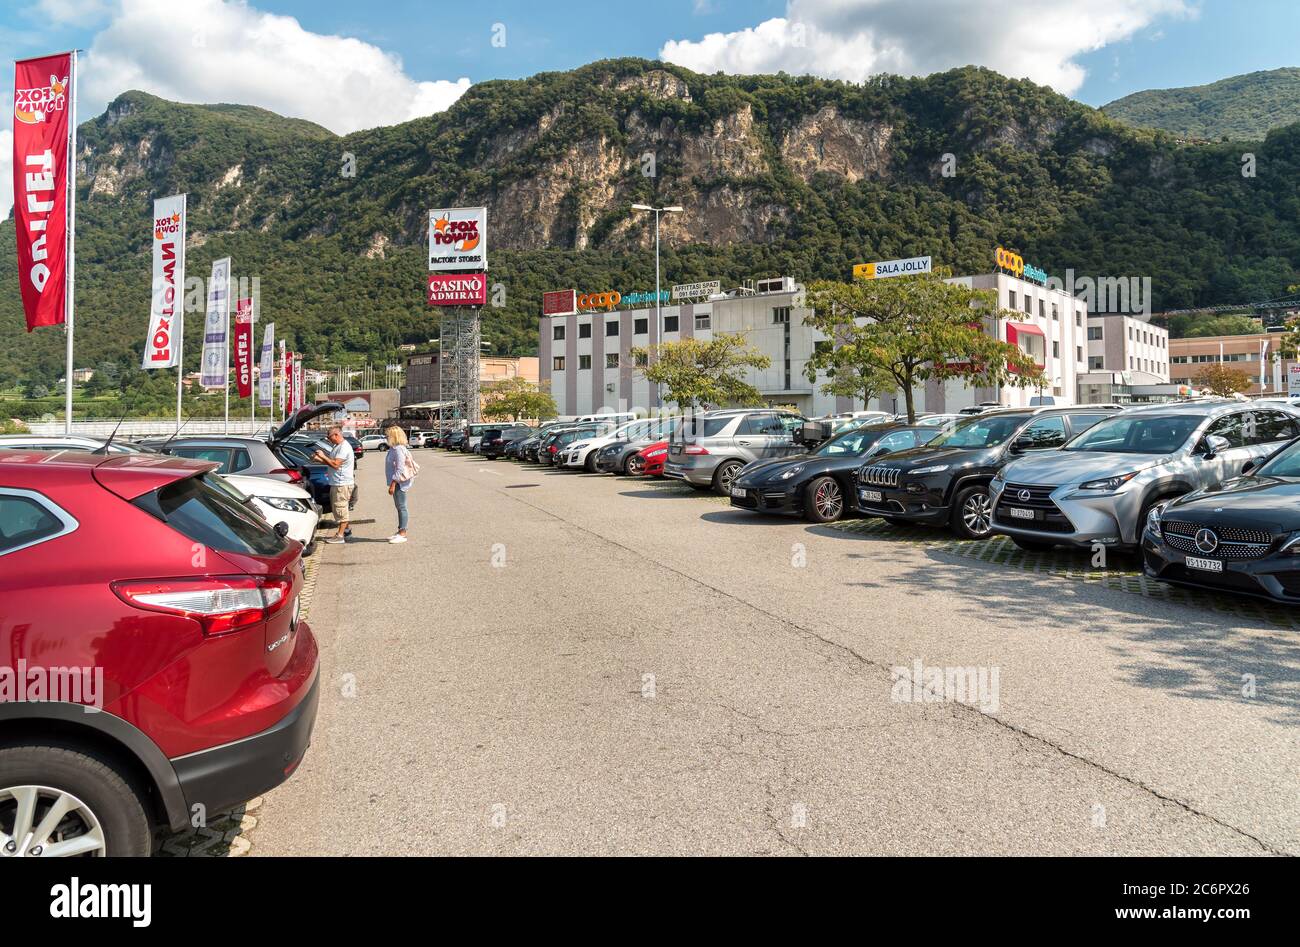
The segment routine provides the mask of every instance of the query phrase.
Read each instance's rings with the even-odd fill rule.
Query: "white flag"
[[[183,293],[185,274],[186,195],[182,194],[154,200],[153,225],[153,255],[150,321],[142,362],[142,369],[174,368],[179,364],[179,347],[183,332]]]

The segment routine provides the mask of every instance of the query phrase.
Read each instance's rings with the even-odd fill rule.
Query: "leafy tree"
[[[557,415],[558,409],[551,395],[525,379],[518,377],[500,379],[482,388],[485,398],[482,411],[484,417],[492,420],[505,419],[511,420],[552,418]]]
[[[30,433],[28,426],[17,419],[0,418],[0,435],[15,434],[23,434]]]
[[[848,366],[862,378],[890,378],[893,388],[903,390],[909,421],[915,421],[914,386],[932,378],[941,381],[960,379],[973,386],[1009,385],[1028,388],[1044,383],[1040,368],[1018,347],[998,340],[982,328],[981,321],[1014,316],[1010,311],[996,310],[996,293],[945,282],[946,271],[940,269],[933,273],[845,283],[824,281],[812,283],[807,292],[807,303],[814,313],[804,320],[834,341],[833,347],[823,347],[810,358],[806,370],[811,380],[819,369],[830,370]]]
[[[1221,365],[1210,364],[1206,366],[1196,377],[1194,383],[1199,389],[1221,397],[1230,397],[1235,394],[1248,391],[1253,385],[1253,379],[1244,371]]]
[[[810,381],[815,381],[819,368],[825,372],[828,380],[820,387],[823,393],[839,397],[861,399],[865,408],[872,399],[897,390],[895,378],[873,361],[863,360],[863,354],[870,351],[852,346],[832,347],[829,343],[819,344],[822,357],[815,366],[810,364],[805,371]]]
[[[742,335],[721,333],[708,340],[690,338],[662,344],[657,360],[650,362],[647,348],[633,347],[630,352],[640,367],[639,371],[646,379],[667,389],[666,399],[685,411],[710,406],[759,404],[762,400],[759,390],[742,379],[746,369],[763,369],[770,366],[770,358],[748,346]]]
[[[1196,321],[1184,329],[1183,336],[1189,338],[1234,335],[1255,334],[1263,331],[1262,323],[1257,319],[1244,315],[1226,315]]]

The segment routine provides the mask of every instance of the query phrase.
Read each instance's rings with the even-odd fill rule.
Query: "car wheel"
[[[958,536],[967,539],[984,539],[992,533],[992,509],[987,485],[976,485],[965,488],[958,492],[953,507],[951,526]]]
[[[738,461],[723,461],[716,471],[713,480],[713,489],[722,496],[729,496],[731,486],[737,475],[744,465]]]
[[[148,856],[152,849],[152,831],[140,796],[119,771],[98,758],[76,750],[58,746],[34,745],[0,748],[0,771],[5,774],[0,783],[0,837],[9,836],[0,847],[0,858],[20,856],[47,857]]]
[[[595,462],[595,451],[588,453],[583,465],[585,471],[589,473],[593,473],[596,471]]]
[[[302,555],[305,558],[309,558],[315,553],[318,544],[316,539],[314,539],[306,545],[303,550]]]
[[[644,475],[646,463],[644,459],[637,456],[634,456],[628,459],[626,466],[626,473],[630,476],[640,476]]]
[[[804,503],[804,515],[809,521],[821,523],[834,522],[842,516],[844,505],[843,491],[834,477],[826,476],[813,480],[806,489],[806,497]]]
[[[1014,536],[1012,536],[1012,541],[1020,548],[1027,551],[1042,552],[1052,550],[1056,545],[1055,543],[1048,541],[1037,540]]]

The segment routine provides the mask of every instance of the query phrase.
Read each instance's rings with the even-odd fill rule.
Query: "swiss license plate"
[[[1188,568],[1218,573],[1223,572],[1223,562],[1216,560],[1189,556],[1185,559],[1185,563]]]
[[[732,487],[730,490],[730,495],[735,498],[745,499],[747,495],[746,489],[738,487]]]
[[[1010,517],[1018,519],[1031,520],[1035,519],[1035,511],[1031,509],[1014,507],[1008,507],[1008,513]]]
[[[860,490],[859,495],[861,500],[867,502],[881,502],[883,499],[883,495],[880,491],[868,490]]]

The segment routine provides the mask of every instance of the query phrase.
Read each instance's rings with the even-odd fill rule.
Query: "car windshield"
[[[859,428],[842,433],[819,446],[813,453],[817,456],[831,457],[860,456],[874,444],[884,432]]]
[[[1025,415],[1001,415],[991,416],[979,415],[957,423],[956,427],[931,441],[927,446],[964,449],[976,449],[996,446],[1003,443],[1016,432],[1029,416]]]
[[[1276,455],[1258,470],[1257,474],[1263,476],[1300,478],[1300,440],[1297,440]]]
[[[1202,415],[1122,415],[1097,424],[1071,441],[1064,449],[1070,451],[1158,454],[1174,453],[1182,448],[1204,420]]]

